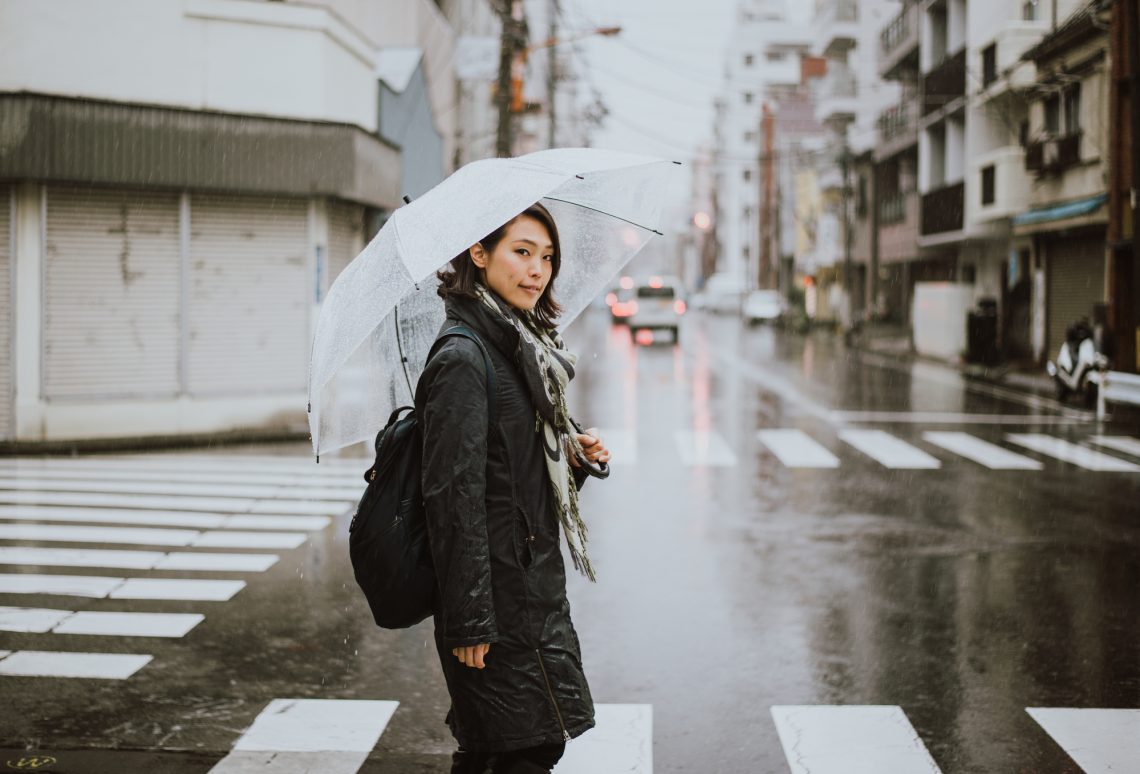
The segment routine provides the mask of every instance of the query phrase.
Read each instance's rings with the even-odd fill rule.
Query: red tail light
[[[674,306],[675,310],[678,315],[681,315],[685,313],[687,308],[686,304],[684,300],[679,299],[675,301]]]
[[[613,292],[608,292],[605,298],[606,304],[611,307],[616,303],[617,299],[617,294]]]

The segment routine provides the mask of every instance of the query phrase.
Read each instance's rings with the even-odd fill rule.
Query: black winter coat
[[[423,434],[423,492],[431,549],[440,592],[435,619],[435,641],[452,702],[446,721],[462,748],[493,753],[570,740],[594,726],[593,702],[582,667],[579,641],[571,620],[554,493],[549,482],[534,406],[515,358],[519,335],[476,300],[448,298],[445,328],[464,323],[480,336],[494,364],[497,388],[498,427],[490,428],[485,362],[476,342],[460,337],[449,337],[430,361],[421,378],[419,415]],[[452,648],[492,642],[482,670],[460,664]],[[586,477],[575,471],[579,488]]]

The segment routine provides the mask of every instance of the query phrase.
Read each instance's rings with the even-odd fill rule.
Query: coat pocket
[[[523,569],[529,568],[533,561],[535,536],[525,512],[521,507],[516,505],[514,511],[512,530],[513,540],[517,561]]]

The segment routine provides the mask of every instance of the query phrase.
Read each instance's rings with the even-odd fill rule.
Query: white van
[[[631,335],[635,340],[640,330],[666,329],[670,331],[676,344],[679,340],[679,326],[681,318],[686,310],[686,303],[682,296],[681,282],[672,278],[652,277],[646,282],[638,284],[634,288],[631,313],[627,319]]]

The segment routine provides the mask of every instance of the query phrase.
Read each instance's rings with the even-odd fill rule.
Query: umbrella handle
[[[581,455],[575,455],[580,465],[590,476],[604,480],[610,475],[610,469],[607,462],[594,463],[587,459]],[[572,425],[578,433],[583,433],[584,431],[579,423],[571,417],[569,418]]]

